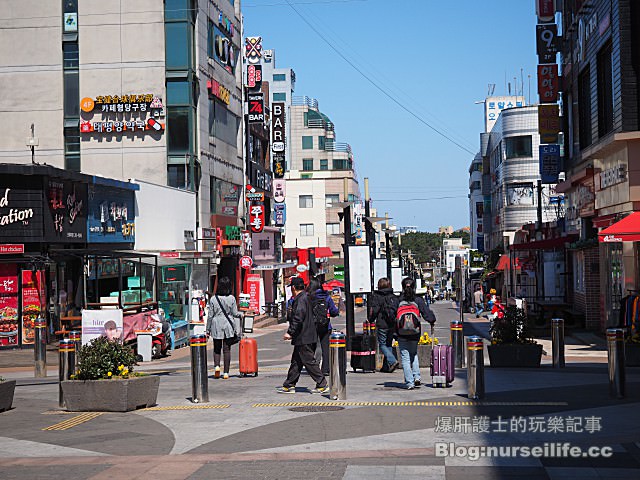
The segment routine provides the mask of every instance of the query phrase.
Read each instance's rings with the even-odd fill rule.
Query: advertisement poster
[[[353,246],[349,246],[349,273],[350,293],[366,293],[371,292],[371,271],[370,250],[368,245],[361,245]]]
[[[0,348],[5,347],[12,347],[18,345],[18,283],[17,266],[13,264],[0,265]]]
[[[22,344],[25,345],[33,344],[35,339],[35,333],[34,329],[35,321],[40,314],[41,302],[45,300],[45,293],[43,289],[44,281],[44,272],[40,271],[34,272],[30,270],[22,270]]]
[[[85,345],[92,340],[99,337],[104,336],[111,340],[122,340],[123,334],[123,311],[120,309],[115,309],[111,310],[82,310],[82,345]]]
[[[262,278],[260,274],[248,274],[247,277],[247,288],[249,295],[249,308],[255,312],[260,312],[261,305],[264,305],[264,291],[263,282]]]

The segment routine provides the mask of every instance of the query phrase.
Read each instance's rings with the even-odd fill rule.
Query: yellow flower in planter
[[[123,365],[119,365],[118,368],[119,371],[121,371],[125,368],[124,367]]]
[[[112,377],[112,372],[108,372],[107,375],[109,378]]]

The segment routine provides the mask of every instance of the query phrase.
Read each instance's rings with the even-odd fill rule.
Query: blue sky
[[[536,98],[535,8],[533,0],[288,0],[340,53],[331,48],[284,0],[243,0],[246,36],[263,36],[263,49],[275,49],[278,68],[293,67],[297,77],[295,95],[306,95],[318,99],[320,108],[336,125],[337,141],[351,143],[362,190],[364,177],[368,177],[373,205],[382,214],[388,212],[398,226],[415,225],[424,231],[434,231],[441,225],[465,226],[469,224],[468,201],[468,167],[479,145],[479,135],[484,126],[483,105],[474,103],[485,98],[489,84],[495,84],[495,95],[506,95],[509,82],[514,95],[516,86],[533,103]],[[397,102],[471,152],[466,151],[438,134],[400,106]],[[364,78],[341,55],[377,84],[379,89]],[[524,79],[524,93],[520,81],[521,75]]]

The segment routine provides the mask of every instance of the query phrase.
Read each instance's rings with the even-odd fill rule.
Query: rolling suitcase
[[[361,369],[366,372],[367,371],[375,372],[376,362],[376,356],[375,345],[374,343],[376,338],[371,335],[366,334],[364,335],[355,335],[352,339],[351,361],[350,363],[353,370]]]
[[[257,377],[258,376],[257,343],[256,339],[244,337],[239,341],[239,370],[241,376],[246,376],[252,374]]]
[[[448,387],[453,381],[455,377],[454,356],[453,347],[450,345],[435,345],[435,340],[432,345],[430,371],[432,379],[432,385],[434,388],[439,387]],[[433,326],[431,329],[431,335],[433,339]]]

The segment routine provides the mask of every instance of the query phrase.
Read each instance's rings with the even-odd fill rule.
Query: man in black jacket
[[[294,298],[290,313],[289,327],[283,338],[291,341],[294,348],[287,378],[281,387],[277,388],[278,393],[295,394],[295,386],[300,376],[303,365],[316,384],[316,388],[310,393],[328,393],[327,383],[314,356],[318,339],[315,321],[312,314],[310,302],[303,280],[296,276],[291,282],[292,291]]]
[[[381,371],[392,373],[399,365],[394,353],[392,345],[395,326],[395,320],[394,313],[397,308],[397,298],[394,294],[391,284],[388,278],[384,277],[378,280],[378,290],[374,291],[371,297],[368,313],[368,322],[376,322],[376,328],[379,347],[384,357],[383,365]]]

